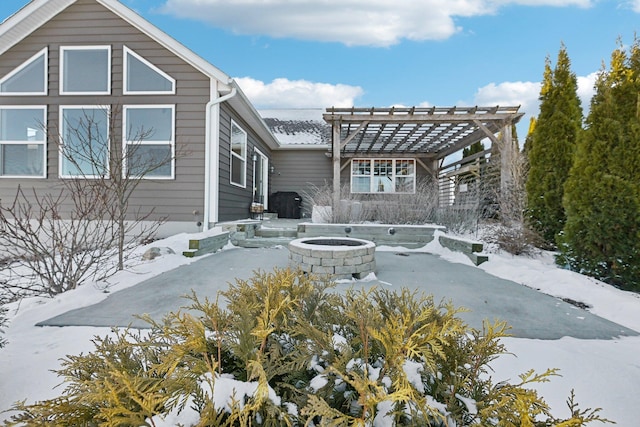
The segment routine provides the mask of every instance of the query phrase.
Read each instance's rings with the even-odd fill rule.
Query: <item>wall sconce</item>
[[[255,163],[257,160],[257,154],[254,150],[252,157],[253,162]]]
[[[269,170],[272,175],[275,171],[275,167],[272,165],[271,164]]]

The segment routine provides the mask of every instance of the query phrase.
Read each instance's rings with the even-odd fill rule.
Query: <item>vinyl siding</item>
[[[249,217],[249,209],[253,196],[253,167],[252,156],[254,147],[262,152],[269,160],[272,165],[272,152],[265,143],[258,138],[248,125],[227,103],[223,103],[220,110],[220,135],[219,166],[219,221],[227,221],[241,219]],[[245,188],[232,184],[230,180],[230,140],[231,124],[232,120],[247,133],[247,144]],[[272,191],[270,187],[268,194]]]
[[[49,137],[55,136],[58,129],[59,105],[109,105],[118,107],[139,104],[175,104],[175,121],[176,150],[179,154],[175,168],[175,180],[143,180],[131,199],[131,212],[141,209],[142,213],[154,209],[159,216],[168,216],[170,221],[195,221],[194,210],[202,214],[204,201],[205,106],[209,99],[210,79],[111,12],[96,2],[81,0],[53,18],[3,55],[0,61],[0,77],[4,76],[44,47],[48,47],[48,96],[0,96],[0,103],[4,105],[47,105]],[[59,96],[59,47],[72,45],[111,45],[111,95]],[[123,61],[123,44],[176,80],[176,95],[122,95]],[[0,199],[7,200],[14,196],[18,184],[41,191],[61,187],[58,178],[58,151],[55,143],[50,142],[47,148],[47,179],[14,179],[0,178]],[[120,133],[115,138],[122,138]]]
[[[308,214],[311,210],[311,205],[308,194],[313,192],[313,188],[319,188],[330,186],[333,180],[332,171],[332,160],[325,155],[327,149],[283,149],[274,152],[274,174],[272,174],[272,188],[273,192],[297,192],[303,199],[303,210]]]

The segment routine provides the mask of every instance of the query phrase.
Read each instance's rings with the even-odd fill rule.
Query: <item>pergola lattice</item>
[[[334,204],[337,205],[340,197],[340,173],[342,168],[341,159],[357,157],[393,157],[412,156],[426,169],[438,176],[438,161],[486,138],[501,146],[502,176],[502,185],[506,185],[510,179],[506,167],[511,160],[513,147],[511,131],[511,126],[519,121],[524,114],[518,112],[520,106],[512,107],[476,107],[435,107],[421,108],[417,107],[403,108],[328,108],[323,116],[324,120],[332,126],[333,192]],[[501,143],[496,136],[498,132],[502,134]]]

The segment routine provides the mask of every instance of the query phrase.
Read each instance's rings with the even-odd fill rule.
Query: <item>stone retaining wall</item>
[[[338,236],[365,239],[373,242],[377,245],[401,246],[409,248],[416,248],[424,246],[434,239],[434,234],[436,230],[445,231],[445,227],[434,225],[396,225],[374,224],[329,224],[307,223],[299,223],[297,237]]]

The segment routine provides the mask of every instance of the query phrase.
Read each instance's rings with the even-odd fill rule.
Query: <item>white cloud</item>
[[[595,93],[594,86],[599,72],[594,72],[586,76],[579,76],[577,79],[578,84],[578,88],[577,92],[582,104],[583,112],[585,116],[589,113],[591,99]]]
[[[317,83],[304,80],[289,80],[285,78],[279,78],[267,83],[249,77],[235,78],[244,93],[257,108],[325,108],[330,106],[341,107],[350,107],[355,105],[355,100],[365,92],[361,87],[342,84]]]
[[[501,5],[512,4],[524,6],[541,6],[562,7],[575,6],[583,8],[587,8],[592,6],[594,2],[591,0],[495,0],[491,2],[496,5]]]
[[[537,117],[539,113],[539,95],[541,86],[541,82],[503,82],[498,84],[491,83],[478,89],[474,98],[475,105],[488,106],[496,105],[507,106],[515,106],[520,105],[520,112],[526,113],[518,125],[518,135],[522,141],[525,137],[528,130],[529,122],[531,117]],[[577,93],[581,101],[584,116],[588,114],[591,99],[594,94],[594,84],[599,72],[594,72],[586,76],[578,76],[577,79],[578,86]]]
[[[478,89],[473,99],[477,105],[488,106],[496,105],[507,106],[521,106],[520,110],[529,114],[533,114],[537,115],[539,101],[538,100],[540,89],[540,82],[503,82],[498,84],[492,83]]]
[[[162,12],[182,17],[205,21],[217,27],[228,29],[240,34],[265,35],[273,37],[290,37],[299,39],[342,43],[348,45],[390,46],[398,43],[403,39],[418,41],[445,39],[462,30],[455,22],[456,18],[491,14],[506,4],[588,7],[591,0],[430,0],[408,1],[370,0],[197,0],[165,0]]]
[[[640,0],[629,0],[628,4],[629,4],[632,10],[637,13],[640,13]]]

